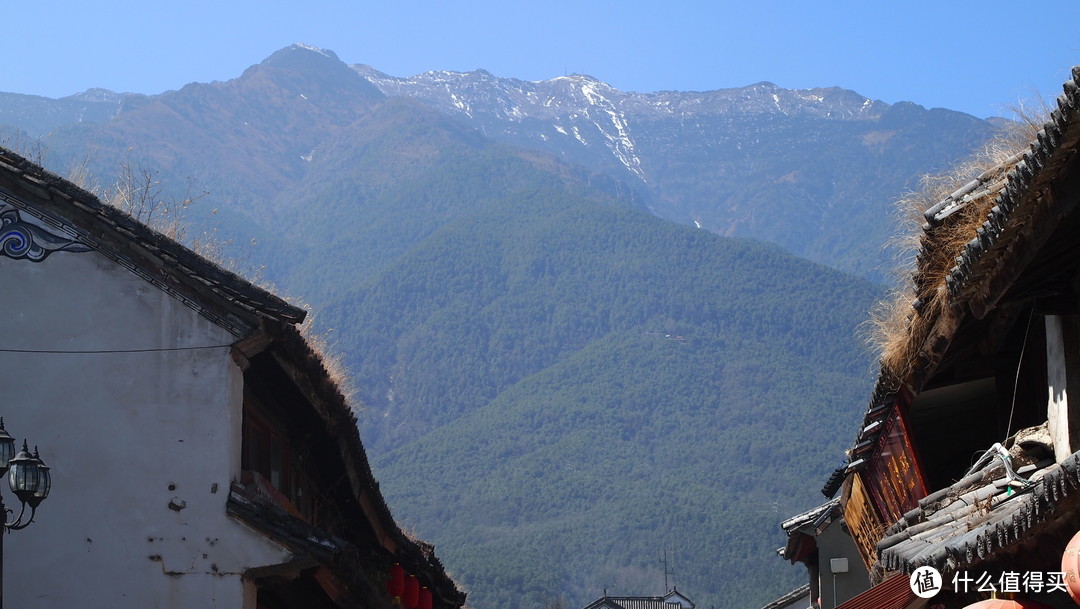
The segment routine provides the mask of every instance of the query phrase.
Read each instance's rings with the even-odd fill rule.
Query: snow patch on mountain
[[[448,82],[445,86],[447,92],[454,107],[463,112],[467,116],[472,117],[471,109],[468,103],[453,92]]]
[[[297,42],[292,45],[293,48],[306,50],[318,53],[326,57],[339,61],[338,56],[333,51],[313,46],[308,44]]]
[[[590,106],[605,114],[607,120],[592,120],[606,140],[605,144],[615,157],[622,164],[632,173],[642,180],[647,181],[646,177],[641,168],[641,162],[635,151],[635,143],[630,134],[630,129],[624,113],[602,91],[612,92],[616,90],[604,83],[590,79],[581,78],[579,85],[580,91],[589,105],[584,109],[584,113],[592,119],[589,113]]]
[[[497,77],[484,70],[467,72],[433,71],[406,78],[389,76],[364,65],[355,65],[353,69],[387,95],[414,97],[451,116],[459,117],[488,136],[549,147],[560,154],[566,154],[566,150],[553,142],[565,139],[548,139],[552,128],[561,135],[573,136],[579,145],[590,149],[589,156],[606,155],[642,181],[649,181],[638,150],[636,129],[673,117],[704,129],[719,117],[815,116],[835,120],[865,120],[880,117],[889,106],[841,88],[785,89],[767,81],[745,87],[699,92],[664,91],[652,93],[623,92],[590,76],[577,74],[538,81],[527,81]]]
[[[588,146],[588,142],[583,138],[578,127],[573,125],[572,130],[574,137],[584,145]]]

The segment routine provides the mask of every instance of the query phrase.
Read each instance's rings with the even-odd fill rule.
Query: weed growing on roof
[[[36,165],[43,166],[48,155],[48,148],[41,137],[32,138],[19,129],[15,129],[13,134],[9,129],[0,128],[0,146],[11,150]]]
[[[303,306],[309,311],[304,321],[299,327],[300,333],[311,350],[319,359],[329,378],[341,393],[346,403],[356,416],[363,409],[357,397],[358,389],[350,377],[347,367],[344,362],[344,356],[332,345],[331,338],[334,329],[318,330],[314,322],[315,317],[311,312],[309,306]]]
[[[159,171],[138,160],[127,159],[120,162],[115,183],[103,188],[90,168],[91,158],[87,155],[68,170],[67,180],[97,197],[104,203],[122,211],[134,219],[173,240],[184,245],[203,258],[220,268],[233,273],[254,285],[273,293],[277,293],[276,287],[264,277],[265,266],[255,264],[250,257],[256,243],[253,238],[243,256],[237,256],[234,239],[221,239],[216,222],[198,234],[193,234],[187,208],[210,194],[208,190],[196,188],[196,179],[188,177],[184,194],[179,197],[169,194],[159,178]],[[213,209],[211,216],[217,215],[217,209]]]
[[[1045,108],[1034,110],[1028,106],[1013,110],[1018,119],[1005,127],[977,153],[942,174],[924,176],[920,181],[920,187],[895,203],[895,211],[900,227],[890,246],[898,253],[896,288],[873,310],[869,324],[869,343],[879,357],[884,372],[901,381],[907,380],[917,364],[920,352],[934,324],[949,307],[946,281],[966,243],[972,240],[993,206],[1008,174],[1043,124],[1050,112]],[[955,209],[939,223],[928,225],[923,213],[946,199],[954,203]]]
[[[113,185],[104,189],[100,195],[103,201],[123,211],[139,222],[151,227],[177,242],[184,242],[187,237],[187,228],[186,211],[191,204],[209,194],[208,191],[196,191],[194,178],[188,179],[185,193],[179,197],[165,194],[158,172],[138,162],[125,161],[120,164],[117,181]]]

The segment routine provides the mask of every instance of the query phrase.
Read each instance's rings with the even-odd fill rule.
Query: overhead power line
[[[216,345],[181,347],[157,348],[122,349],[78,350],[36,349],[8,349],[0,348],[0,353],[46,354],[107,354],[130,353],[141,353],[183,351],[213,349],[227,347],[231,347],[231,344],[221,344]]]

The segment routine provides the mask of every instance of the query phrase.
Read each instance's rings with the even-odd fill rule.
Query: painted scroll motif
[[[88,252],[90,248],[71,237],[63,234],[8,204],[0,204],[0,255],[15,259],[25,259],[35,262],[41,262],[52,253],[57,251],[80,252]]]

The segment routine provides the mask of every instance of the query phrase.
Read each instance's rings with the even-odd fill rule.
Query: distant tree
[[[0,145],[13,151],[34,163],[44,167],[47,156],[48,148],[40,137],[34,138],[29,136],[21,130],[16,130],[13,134],[0,129]]]
[[[170,238],[186,245],[198,254],[227,269],[242,275],[253,281],[259,281],[261,269],[251,268],[249,263],[230,255],[227,251],[233,241],[219,239],[216,225],[198,234],[189,234],[190,221],[187,215],[188,209],[195,202],[209,195],[208,190],[198,188],[195,177],[187,177],[183,194],[177,196],[166,189],[159,171],[138,160],[127,158],[119,162],[116,181],[110,186],[102,188],[90,168],[91,160],[87,155],[69,171],[67,179],[99,197],[103,202],[124,212]]]
[[[100,195],[105,202],[129,214],[136,220],[152,227],[174,240],[182,242],[187,238],[187,223],[185,217],[186,210],[194,202],[207,195],[208,191],[197,191],[194,178],[188,177],[185,193],[179,197],[166,193],[159,176],[159,171],[148,167],[139,161],[124,160],[119,167],[117,181],[110,187],[103,190]]]
[[[566,601],[563,596],[560,595],[555,597],[548,597],[543,600],[543,609],[567,609]]]

